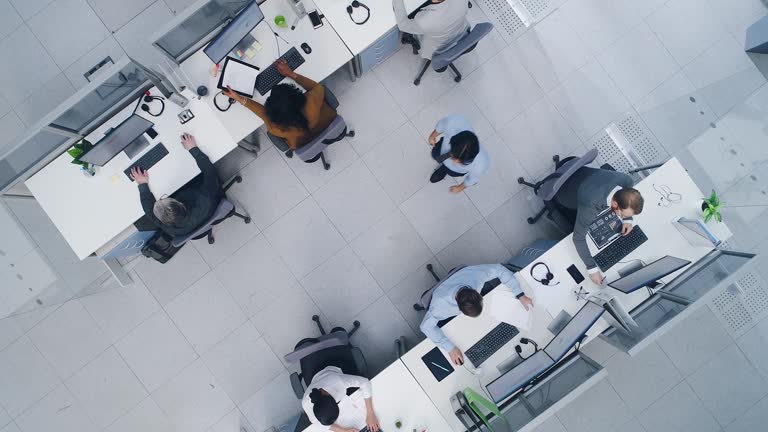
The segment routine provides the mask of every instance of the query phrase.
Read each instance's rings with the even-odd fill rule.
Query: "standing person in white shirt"
[[[402,32],[415,35],[419,39],[420,45],[419,53],[422,58],[430,60],[435,51],[444,50],[451,47],[468,32],[470,26],[467,19],[468,7],[467,0],[432,0],[419,8],[417,13],[408,15],[405,8],[404,0],[393,0],[393,6],[398,27]]]
[[[314,376],[302,399],[302,406],[310,421],[314,424],[325,426],[332,432],[358,432],[358,428],[342,426],[350,423],[345,419],[354,418],[354,413],[340,413],[339,404],[347,395],[348,388],[358,387],[365,402],[366,418],[366,425],[371,432],[377,432],[379,428],[379,423],[373,409],[370,381],[366,378],[358,376],[344,374],[340,368],[333,366],[328,366]]]

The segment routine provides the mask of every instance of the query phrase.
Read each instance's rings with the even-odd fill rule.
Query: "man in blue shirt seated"
[[[482,176],[490,169],[490,159],[489,155],[476,136],[468,119],[461,115],[450,115],[439,121],[427,141],[432,148],[432,157],[441,164],[433,173],[430,178],[431,183],[441,182],[448,175],[454,177],[464,177],[464,181],[458,185],[451,186],[450,191],[454,193],[460,193],[467,187],[477,184]]]
[[[455,316],[461,313],[470,317],[478,317],[483,310],[483,297],[481,292],[486,282],[497,279],[515,294],[526,310],[533,306],[532,300],[524,294],[513,273],[501,264],[485,264],[481,265],[468,266],[458,271],[445,280],[434,290],[428,309],[420,327],[423,333],[438,346],[448,352],[451,359],[457,366],[464,363],[463,353],[448,338],[438,326],[438,322]]]

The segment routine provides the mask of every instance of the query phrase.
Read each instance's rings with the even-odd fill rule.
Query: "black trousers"
[[[434,171],[430,178],[430,183],[437,183],[441,181],[448,175],[452,177],[462,177],[466,174],[456,172],[451,170],[441,163],[446,159],[440,153],[442,138],[432,149],[431,153],[431,157],[442,164]]]

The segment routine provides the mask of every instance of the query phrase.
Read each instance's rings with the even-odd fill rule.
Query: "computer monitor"
[[[559,361],[586,333],[600,317],[604,311],[603,306],[588,301],[571,319],[565,326],[543,350],[555,362]]]
[[[154,126],[154,123],[136,114],[134,114],[121,123],[99,141],[89,150],[80,157],[80,160],[97,166],[103,166],[137,139]]]
[[[690,261],[671,256],[665,256],[625,276],[608,283],[608,286],[627,294],[644,287],[682,268],[691,263]]]
[[[543,351],[538,351],[529,357],[509,371],[500,376],[486,386],[489,395],[496,403],[500,402],[530,382],[555,364],[555,362]]]
[[[240,42],[265,18],[256,1],[254,0],[238,13],[236,17],[222,29],[220,33],[205,47],[204,52],[214,63],[218,63],[237,47]]]

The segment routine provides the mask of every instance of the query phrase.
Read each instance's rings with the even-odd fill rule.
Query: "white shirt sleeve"
[[[595,267],[593,268],[587,269],[588,273],[591,274],[599,273],[600,271],[599,267]]]
[[[359,388],[364,399],[371,398],[372,390],[370,380],[364,377],[354,375],[340,374],[339,377],[347,388],[353,387],[357,387]]]

